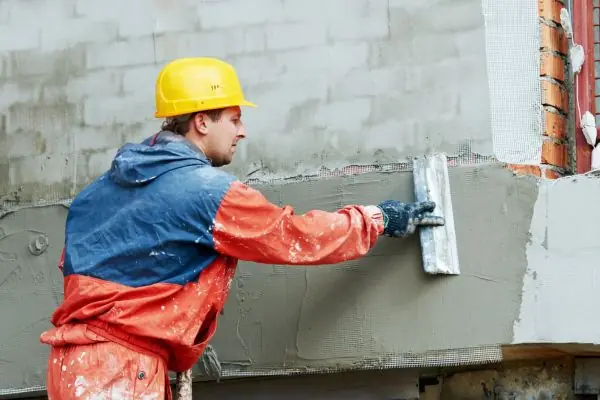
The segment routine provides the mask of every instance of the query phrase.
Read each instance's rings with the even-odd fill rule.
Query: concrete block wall
[[[13,205],[68,198],[108,167],[115,150],[126,141],[137,141],[155,132],[161,123],[153,118],[153,91],[157,71],[170,59],[186,56],[217,56],[235,64],[249,96],[260,108],[246,112],[249,137],[231,168],[240,178],[291,175],[313,171],[324,165],[332,168],[353,163],[394,163],[426,149],[439,149],[454,154],[461,150],[491,155],[483,15],[479,0],[468,0],[453,4],[439,1],[337,0],[256,0],[180,1],[164,0],[98,1],[90,0],[0,0],[0,192],[4,204]]]

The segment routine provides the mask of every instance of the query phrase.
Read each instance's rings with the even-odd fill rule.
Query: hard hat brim
[[[188,111],[183,111],[167,113],[161,113],[155,112],[154,115],[155,118],[164,118],[173,117],[178,115],[182,115],[194,112],[198,112],[207,111],[215,108],[198,109],[194,108]],[[217,108],[225,108],[238,106],[242,107],[246,106],[247,107],[252,107],[254,108],[259,107],[254,103],[243,99],[237,102],[227,105],[223,105]]]
[[[243,100],[240,105],[241,106],[243,106],[254,107],[254,108],[258,107],[257,105],[253,103],[246,100]]]

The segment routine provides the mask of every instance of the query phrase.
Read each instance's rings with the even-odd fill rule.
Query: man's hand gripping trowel
[[[423,266],[426,273],[431,274],[459,275],[460,271],[458,258],[457,243],[454,222],[447,163],[447,157],[443,154],[432,154],[417,158],[413,162],[414,192],[416,202],[433,201],[437,205],[431,216],[439,216],[445,218],[445,224],[441,226],[421,226],[419,232],[422,251]]]

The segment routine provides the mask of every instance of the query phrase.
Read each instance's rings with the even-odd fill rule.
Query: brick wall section
[[[540,17],[541,43],[540,75],[542,94],[543,116],[542,114],[544,140],[542,148],[541,166],[521,165],[509,165],[517,174],[531,174],[550,179],[554,179],[563,175],[568,165],[568,151],[566,142],[567,122],[569,103],[569,94],[565,86],[566,70],[566,56],[568,52],[568,45],[567,38],[560,24],[560,10],[564,5],[563,0],[538,0]]]

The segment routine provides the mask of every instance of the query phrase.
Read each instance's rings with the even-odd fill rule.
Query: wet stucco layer
[[[49,326],[50,315],[63,299],[62,274],[57,265],[64,240],[64,226],[67,208],[60,206],[32,208],[9,214],[0,219],[0,315],[3,321],[0,325],[0,391],[15,388],[22,389],[44,384],[45,379],[48,348],[39,343],[38,339],[41,332]]]
[[[534,205],[538,194],[538,182],[531,178],[516,178],[500,165],[450,168],[450,176],[462,274],[458,276],[426,276],[422,271],[418,236],[402,239],[382,238],[367,257],[343,265],[310,267],[263,265],[241,262],[213,343],[225,368],[266,369],[276,373],[284,368],[360,367],[361,360],[385,354],[457,348],[512,342],[513,325],[519,314],[523,279],[527,266],[526,250]],[[64,222],[67,210],[62,205],[18,210],[0,219],[0,227],[4,233],[0,242],[2,281],[0,288],[0,315],[9,316],[12,324],[3,324],[0,330],[1,388],[21,388],[43,385],[47,348],[38,342],[39,334],[47,327],[50,315],[62,296],[62,278],[56,266],[64,238]],[[333,211],[346,204],[371,204],[390,198],[412,201],[412,172],[375,173],[282,185],[257,186],[273,203],[293,205],[299,214],[315,208]],[[39,252],[44,242],[40,235],[48,237],[48,247]]]
[[[239,365],[289,367],[329,366],[390,353],[418,352],[511,342],[513,324],[519,313],[523,277],[526,269],[526,245],[529,240],[529,229],[538,189],[537,182],[530,178],[517,178],[499,165],[450,169],[450,175],[462,275],[457,277],[425,275],[422,270],[420,246],[417,235],[406,239],[382,238],[368,257],[338,266],[300,267],[276,266],[241,263],[234,285],[216,336],[213,342],[221,359]],[[344,204],[372,204],[391,197],[412,202],[412,173],[374,174],[260,188],[272,201],[294,206],[299,213],[315,208],[333,210]]]

